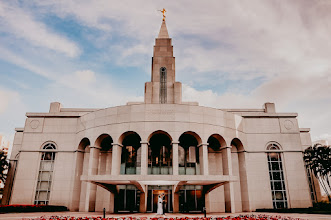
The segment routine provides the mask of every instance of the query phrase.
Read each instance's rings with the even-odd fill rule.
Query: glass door
[[[205,200],[204,195],[202,190],[202,186],[183,186],[183,187],[179,192],[179,211],[182,212],[186,213],[191,212],[202,212],[205,205]]]
[[[147,198],[147,212],[152,212],[156,213],[157,211],[158,196],[164,193],[163,203],[163,207],[164,213],[173,212],[172,201],[172,190],[166,188],[170,188],[167,186],[152,186],[150,187],[149,188]]]
[[[118,199],[117,197],[115,205],[116,207],[118,212],[139,212],[140,198],[140,192],[136,187],[129,185],[125,185],[127,186],[119,186],[120,189],[119,190]]]

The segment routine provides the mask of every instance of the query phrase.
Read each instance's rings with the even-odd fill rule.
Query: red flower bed
[[[294,218],[281,216],[259,215],[238,215],[240,216],[230,217],[232,216],[224,217],[206,217],[208,218],[200,217],[187,217],[177,218],[155,217],[151,218],[145,217],[141,217],[137,218],[133,217],[121,217],[117,218],[111,217],[106,218],[98,217],[76,217],[64,216],[60,216],[42,217],[34,220],[303,220],[299,218]]]

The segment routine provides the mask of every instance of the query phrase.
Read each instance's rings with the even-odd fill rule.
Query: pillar
[[[144,192],[141,191],[140,196],[140,202],[139,211],[140,213],[144,213],[147,212],[147,196],[148,192],[147,190],[147,186],[143,185],[145,186],[141,186],[144,187]]]
[[[96,196],[96,200],[95,211],[98,212],[102,212],[104,207],[106,210],[106,212],[110,212],[110,196],[111,192],[108,190],[100,186],[97,186]],[[106,175],[106,169],[107,163],[108,151],[103,151],[100,153],[99,160],[99,164],[98,175]]]
[[[199,157],[200,161],[201,173],[203,175],[209,175],[208,160],[208,143],[204,143],[200,145],[199,146]]]
[[[242,207],[242,211],[251,211],[250,204],[248,189],[247,171],[246,168],[246,157],[247,155],[245,151],[238,153],[239,167],[240,184],[241,188],[241,193]]]
[[[95,211],[96,193],[97,185],[89,182],[88,181],[86,191],[85,210],[87,212]],[[99,156],[100,152],[100,147],[94,146],[95,147],[90,147],[90,151],[88,169],[88,176],[97,175],[98,169]]]
[[[141,144],[141,175],[147,175],[148,173],[148,147],[149,143],[147,142],[140,142]]]
[[[178,157],[178,146],[179,142],[172,142],[172,161],[173,171],[173,175],[178,175],[179,172],[178,171],[179,164],[178,161],[179,160]]]
[[[179,193],[174,191],[176,190],[174,185],[173,187],[173,191],[172,189],[173,195],[173,202],[172,200],[173,204],[173,213],[178,213],[179,211]]]
[[[120,175],[121,158],[122,149],[122,145],[113,143],[112,146],[112,160],[111,175]]]
[[[234,197],[235,199],[234,192],[234,186],[232,182],[229,182],[224,185],[225,207],[226,212],[236,213],[235,212],[235,204]],[[233,175],[232,168],[231,149],[231,147],[226,147],[222,149],[222,153],[223,169],[223,175],[227,175],[231,176]]]

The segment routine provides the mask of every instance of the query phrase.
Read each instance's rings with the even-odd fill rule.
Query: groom
[[[166,208],[166,204],[165,195],[163,192],[162,197],[162,206],[163,216],[165,214]]]

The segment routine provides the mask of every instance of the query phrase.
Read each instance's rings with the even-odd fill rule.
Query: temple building
[[[252,109],[219,109],[201,106],[196,102],[182,102],[182,84],[175,79],[175,59],[171,40],[164,20],[155,43],[152,64],[151,81],[145,84],[144,102],[130,102],[125,105],[100,109],[91,109],[65,108],[58,102],[52,102],[48,113],[26,113],[26,120],[24,128],[16,128],[12,154],[10,162],[11,165],[2,204],[38,204],[61,205],[68,207],[72,211],[102,211],[104,207],[109,212],[156,212],[158,194],[165,193],[165,212],[201,212],[205,206],[208,213],[217,212],[233,212],[252,211],[263,208],[304,208],[312,205],[311,193],[302,153],[305,148],[311,145],[309,129],[298,127],[297,113],[281,113],[276,111],[274,103],[265,103],[262,108]]]

